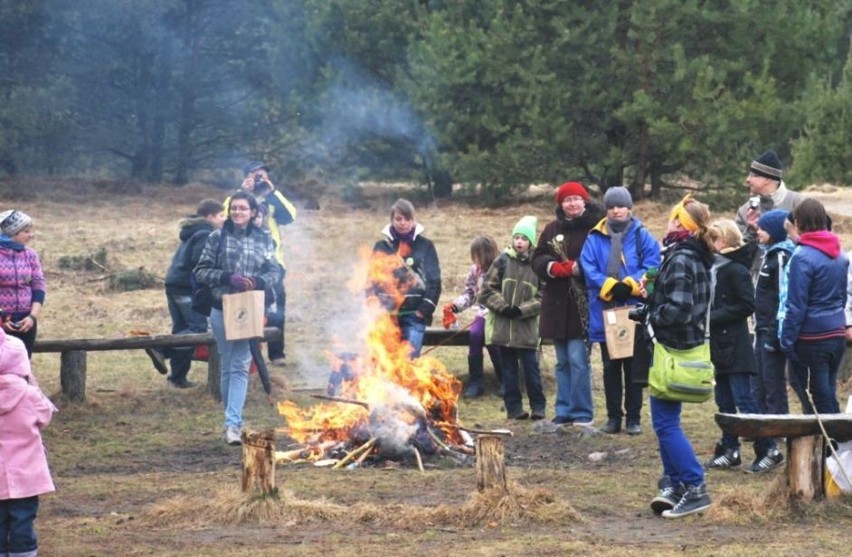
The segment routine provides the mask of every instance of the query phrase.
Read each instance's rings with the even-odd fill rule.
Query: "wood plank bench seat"
[[[824,478],[826,447],[821,428],[815,415],[789,415],[783,414],[773,415],[716,413],[715,418],[716,422],[723,432],[746,438],[754,439],[762,437],[782,437],[786,439],[787,451],[787,483],[791,496],[802,501],[808,501],[825,497]],[[852,414],[825,414],[818,416],[829,437],[839,442],[852,440]]]

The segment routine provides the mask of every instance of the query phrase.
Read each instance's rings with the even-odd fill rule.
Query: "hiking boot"
[[[625,432],[629,435],[634,436],[641,435],[642,429],[638,422],[633,422],[626,425]]]
[[[654,513],[658,515],[665,511],[673,509],[683,496],[685,489],[683,484],[674,485],[668,476],[663,476],[658,482],[659,493],[650,501],[650,506]]]
[[[484,387],[480,380],[471,380],[468,385],[463,394],[463,398],[469,399],[481,397],[484,393]]]
[[[713,458],[707,461],[704,465],[705,469],[729,469],[741,466],[741,457],[738,449],[732,449],[724,447],[721,443],[717,443]]]
[[[545,417],[545,413],[542,411],[533,411],[530,416],[530,419],[534,421],[543,420]]]
[[[513,414],[511,414],[508,416],[510,419],[519,420],[526,420],[530,418],[530,417],[529,413],[525,411],[521,411],[521,412]]]
[[[696,513],[703,512],[711,506],[711,501],[706,489],[706,483],[686,487],[685,491],[679,502],[671,509],[662,512],[663,518],[678,518]]]
[[[149,357],[151,360],[155,369],[161,374],[166,375],[169,371],[164,354],[160,350],[151,348],[147,348],[143,350]]]
[[[784,462],[784,455],[776,448],[768,450],[766,454],[762,456],[758,456],[752,464],[744,469],[744,473],[762,473],[767,472],[781,466]]]
[[[170,377],[167,377],[167,381],[169,385],[176,388],[185,389],[196,387],[196,383],[193,382],[186,379],[174,379]]]
[[[621,420],[617,418],[610,418],[600,429],[601,432],[609,434],[615,434],[621,432]]]
[[[241,433],[240,428],[233,426],[228,426],[225,431],[225,440],[226,444],[233,446],[241,445]]]

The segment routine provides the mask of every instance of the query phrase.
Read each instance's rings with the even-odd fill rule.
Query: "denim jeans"
[[[519,383],[519,358],[524,374],[524,381],[530,406],[532,412],[544,416],[546,408],[546,400],[543,390],[537,352],[535,349],[513,348],[502,346],[500,348],[503,368],[504,403],[508,417],[513,417],[523,412],[523,403]]]
[[[207,331],[207,317],[192,310],[190,295],[179,295],[166,293],[167,302],[172,324],[172,334],[184,334],[203,333]],[[177,347],[164,349],[164,354],[170,361],[171,372],[169,379],[178,382],[185,380],[190,369],[194,347]]]
[[[411,357],[416,359],[420,355],[425,335],[426,323],[415,314],[413,313],[399,316],[398,322],[403,340],[408,341],[412,348]]]
[[[744,414],[758,414],[762,413],[751,394],[751,375],[743,373],[733,373],[716,375],[715,398],[719,412],[733,414],[738,412]],[[754,445],[755,455],[762,456],[777,446],[773,438],[761,438],[755,440]],[[740,445],[738,436],[723,432],[720,443],[727,449],[739,449]]]
[[[845,347],[845,338],[840,337],[816,341],[797,341],[794,350],[796,359],[802,365],[797,368],[797,374],[801,385],[806,385],[813,398],[813,405],[816,411],[821,414],[840,412],[839,405],[836,395],[836,385],[839,366]],[[803,407],[809,401],[805,398],[802,401]]]
[[[26,498],[16,499],[8,499],[0,501],[0,555],[6,555],[10,553],[34,553],[37,549],[37,539],[34,529],[34,521],[38,512],[39,502],[38,495]]]
[[[555,414],[579,422],[589,422],[593,420],[594,414],[594,408],[591,391],[591,383],[589,359],[585,339],[554,339],[554,345],[557,361],[555,367],[557,390],[555,408]]]
[[[249,380],[249,369],[252,357],[248,340],[229,341],[225,339],[224,323],[222,311],[213,307],[210,314],[211,323],[220,359],[220,380],[222,401],[225,414],[225,427],[233,427],[242,428],[243,422],[242,414],[247,392]]]
[[[682,483],[687,486],[694,486],[704,482],[704,471],[696,456],[693,448],[682,429],[680,419],[682,406],[682,402],[666,401],[650,395],[649,402],[654,430],[658,439],[659,451],[663,465],[664,475],[668,476],[675,485]]]
[[[469,331],[469,347],[468,356],[476,358],[484,357],[483,348],[487,348],[488,353],[498,379],[501,379],[502,361],[500,346],[492,345],[485,346],[485,316],[477,315],[470,326]]]
[[[613,360],[609,358],[606,343],[599,343],[603,362],[603,379],[608,419],[620,420],[626,414],[627,424],[639,424],[641,418],[640,414],[643,401],[643,385],[633,380],[632,370],[633,358],[626,358]],[[624,406],[622,411],[622,399]]]
[[[750,386],[753,398],[762,414],[788,414],[789,410],[786,375],[787,357],[780,349],[772,351],[764,349],[768,339],[768,332],[758,330],[756,334],[755,347],[755,354],[757,373],[750,378]]]
[[[268,325],[272,326],[279,327],[281,332],[277,339],[267,342],[267,351],[269,360],[285,358],[285,345],[284,335],[286,316],[286,292],[284,284],[284,280],[286,276],[286,269],[280,267],[282,274],[282,279],[271,286],[275,297],[275,307],[274,316],[270,316]]]

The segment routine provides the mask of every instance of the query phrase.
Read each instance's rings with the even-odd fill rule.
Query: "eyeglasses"
[[[248,212],[251,210],[250,207],[244,206],[231,206],[229,209],[230,212]]]
[[[566,202],[571,203],[577,203],[584,202],[584,201],[583,197],[579,196],[568,196],[564,198],[563,199],[562,203]]]

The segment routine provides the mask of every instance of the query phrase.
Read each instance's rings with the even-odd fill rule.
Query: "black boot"
[[[464,394],[464,398],[476,398],[480,396],[484,393],[483,378],[483,356],[468,356],[469,374],[469,382]]]

